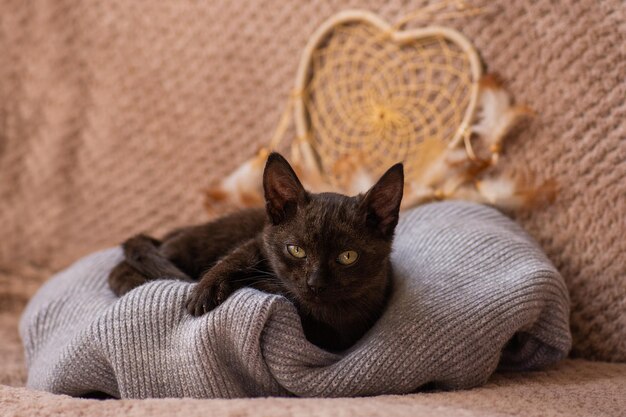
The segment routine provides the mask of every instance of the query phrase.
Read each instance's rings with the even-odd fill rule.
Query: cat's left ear
[[[294,171],[285,158],[277,153],[271,153],[267,160],[263,176],[263,184],[265,196],[267,212],[273,224],[278,224],[282,222],[294,213],[297,209],[298,204],[306,201],[307,195],[305,190]]]
[[[399,211],[404,189],[404,180],[403,163],[398,163],[387,170],[378,181],[364,196],[361,204],[366,214],[366,221],[368,225],[386,237],[392,236],[399,219]]]

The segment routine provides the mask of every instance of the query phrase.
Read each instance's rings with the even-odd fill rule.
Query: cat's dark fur
[[[120,295],[150,280],[166,278],[199,281],[187,303],[187,310],[197,317],[221,304],[233,291],[245,286],[283,295],[293,302],[298,309],[307,338],[316,345],[331,350],[344,350],[361,337],[380,315],[391,286],[391,269],[389,257],[403,190],[403,167],[398,164],[389,169],[366,194],[353,197],[332,193],[313,194],[305,191],[292,168],[281,155],[274,153],[268,158],[263,179],[267,209],[244,210],[202,225],[175,230],[160,241],[144,235],[135,236],[123,244],[125,260],[110,273],[109,282],[113,292]],[[338,256],[345,251],[358,252],[358,260],[349,266],[338,263]],[[296,245],[307,254],[299,259],[289,252],[287,245]]]

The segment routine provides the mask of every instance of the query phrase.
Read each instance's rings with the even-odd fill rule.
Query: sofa
[[[499,74],[517,101],[531,107],[537,116],[509,137],[500,166],[512,174],[554,179],[560,185],[555,203],[511,214],[539,243],[562,274],[570,291],[573,346],[570,357],[550,369],[521,373],[496,373],[485,386],[463,392],[428,391],[401,396],[328,399],[269,398],[228,400],[202,399],[103,400],[74,398],[26,389],[26,366],[16,324],[28,300],[46,279],[79,257],[117,244],[138,231],[161,235],[176,226],[204,221],[209,217],[203,205],[204,189],[231,171],[269,142],[288,101],[301,51],[315,28],[330,15],[348,8],[368,9],[391,22],[432,2],[415,0],[315,0],[297,3],[277,0],[214,2],[101,1],[73,2],[64,0],[29,2],[6,0],[0,6],[0,288],[0,415],[198,415],[235,416],[259,415],[502,416],[626,416],[626,210],[626,7],[618,0],[593,1],[539,0],[472,2],[482,13],[446,21],[473,41],[487,70]]]

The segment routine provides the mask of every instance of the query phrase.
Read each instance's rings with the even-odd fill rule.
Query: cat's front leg
[[[228,278],[213,272],[214,268],[204,275],[201,280],[193,290],[190,298],[187,303],[187,309],[190,314],[194,316],[200,316],[212,310],[219,305],[233,292]]]
[[[236,290],[246,285],[243,280],[235,279],[235,277],[240,276],[241,272],[259,262],[260,256],[260,247],[256,238],[248,241],[222,258],[219,262],[203,275],[199,282],[194,288],[186,305],[188,312],[194,316],[200,316],[214,309],[223,302]]]

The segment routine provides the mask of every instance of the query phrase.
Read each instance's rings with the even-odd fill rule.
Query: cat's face
[[[294,300],[310,309],[334,306],[343,302],[357,303],[372,291],[384,291],[388,278],[389,257],[403,189],[403,169],[399,164],[391,168],[366,194],[353,197],[332,193],[313,194],[305,191],[287,161],[278,154],[272,154],[268,160],[264,175],[264,184],[269,223],[264,234],[265,251],[271,266],[281,280],[285,288]]]

